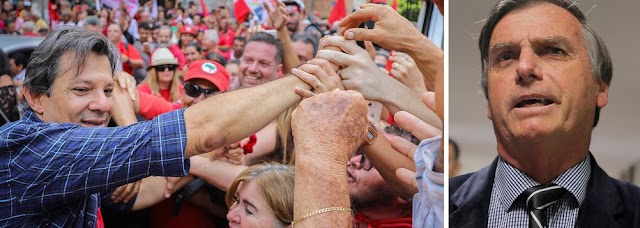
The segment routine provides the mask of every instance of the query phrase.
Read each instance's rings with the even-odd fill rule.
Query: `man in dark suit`
[[[456,227],[640,227],[640,188],[611,178],[598,165],[589,151],[592,129],[597,125],[599,112],[608,102],[608,90],[612,75],[611,59],[605,45],[599,36],[587,23],[585,17],[573,2],[560,0],[502,0],[492,9],[480,35],[479,44],[482,60],[482,86],[488,102],[487,116],[492,122],[497,141],[498,158],[489,166],[477,172],[450,179],[450,226]]]

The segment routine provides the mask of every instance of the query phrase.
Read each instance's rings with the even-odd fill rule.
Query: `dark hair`
[[[6,26],[11,23],[15,23],[16,19],[11,17],[7,17],[3,22],[5,26]]]
[[[248,44],[252,42],[262,42],[271,45],[275,46],[277,51],[275,58],[276,63],[278,64],[282,63],[284,50],[283,52],[283,49],[282,44],[278,39],[271,35],[267,33],[263,32],[259,32],[255,34],[245,43]],[[244,51],[246,52],[247,50],[245,47]]]
[[[9,61],[6,54],[0,48],[0,76],[5,75],[10,75],[9,62]]]
[[[486,23],[482,28],[478,43],[481,55],[482,77],[481,84],[485,96],[488,100],[488,93],[487,74],[489,66],[489,44],[493,30],[497,24],[504,16],[513,11],[529,7],[543,3],[549,3],[560,7],[566,10],[570,13],[580,22],[583,32],[583,37],[585,41],[590,60],[591,69],[593,74],[598,80],[610,85],[612,77],[612,63],[610,55],[604,42],[597,32],[588,24],[586,18],[574,2],[566,0],[501,0],[491,10]],[[593,127],[597,125],[599,118],[600,108],[596,107]]]
[[[16,52],[8,55],[9,58],[14,60],[16,66],[20,65],[24,68],[26,68],[28,64],[28,56],[21,52]]]
[[[450,138],[449,139],[449,143],[452,148],[453,148],[454,152],[454,160],[458,161],[459,159],[460,153],[459,146],[456,141]]]
[[[224,66],[228,65],[227,64],[227,59],[219,53],[215,52],[210,52],[205,55],[205,59],[214,61],[219,63]]]
[[[234,39],[234,41],[238,40],[236,41],[241,41],[246,43],[247,40],[246,39],[244,36],[236,36]]]
[[[194,42],[191,42],[185,46],[185,48],[188,47],[192,46],[193,47],[197,50],[197,52],[201,53],[202,52],[202,48],[200,46],[197,42],[193,41]]]
[[[299,42],[297,41],[303,42],[303,43],[312,45],[313,49],[313,56],[315,56],[318,50],[318,41],[315,36],[306,32],[304,33],[299,33],[294,35],[292,39],[292,42]]]
[[[42,42],[33,52],[29,63],[26,69],[24,84],[29,90],[32,95],[39,95],[44,94],[51,95],[51,87],[56,79],[66,70],[71,70],[73,66],[68,69],[61,69],[64,56],[72,59],[66,60],[71,63],[76,63],[76,72],[79,73],[84,66],[86,59],[90,53],[108,57],[111,67],[113,73],[116,67],[116,62],[119,62],[119,51],[101,34],[85,30],[79,27],[65,26],[48,35]],[[66,53],[71,53],[71,56],[65,56]]]

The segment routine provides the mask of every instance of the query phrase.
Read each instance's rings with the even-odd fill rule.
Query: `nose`
[[[240,223],[240,216],[238,212],[238,207],[233,205],[232,206],[229,210],[226,216],[229,222]]]
[[[247,69],[251,72],[257,72],[258,70],[258,65],[257,67],[258,62],[256,61],[252,63],[251,63]]]
[[[516,84],[528,84],[534,81],[543,79],[542,74],[540,71],[538,64],[539,58],[533,50],[529,48],[523,48],[520,54],[516,68],[516,74],[515,80]]]
[[[109,112],[112,104],[112,101],[110,97],[107,97],[103,90],[96,93],[96,94],[92,101],[90,103],[88,107],[89,110],[94,111],[105,112]]]
[[[363,155],[356,155],[352,157],[348,160],[347,167],[348,168],[352,166],[355,168],[353,169],[361,169],[360,164],[361,156]]]

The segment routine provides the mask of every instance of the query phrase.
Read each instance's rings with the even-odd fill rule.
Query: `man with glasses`
[[[367,157],[363,154],[361,150],[358,150],[355,155],[351,158],[347,164],[347,179],[349,190],[350,199],[356,214],[353,216],[354,227],[380,227],[392,225],[395,227],[412,227],[412,221],[411,215],[412,211],[411,203],[401,198],[382,177]],[[385,137],[390,138],[394,136],[403,136],[400,131],[387,131],[385,128]]]

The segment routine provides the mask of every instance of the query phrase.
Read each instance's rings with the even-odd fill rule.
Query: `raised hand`
[[[338,74],[334,70],[331,63],[325,59],[315,58],[310,60],[305,64],[297,68],[292,69],[293,74],[312,86],[313,91],[300,88],[295,89],[296,93],[303,97],[310,97],[318,93],[322,93],[338,89],[343,90],[345,89]]]
[[[433,86],[426,87],[423,76],[416,64],[414,60],[408,55],[404,53],[400,52],[396,52],[388,58],[393,62],[391,72],[398,80],[408,87],[420,94],[427,92],[428,90],[433,91]]]

